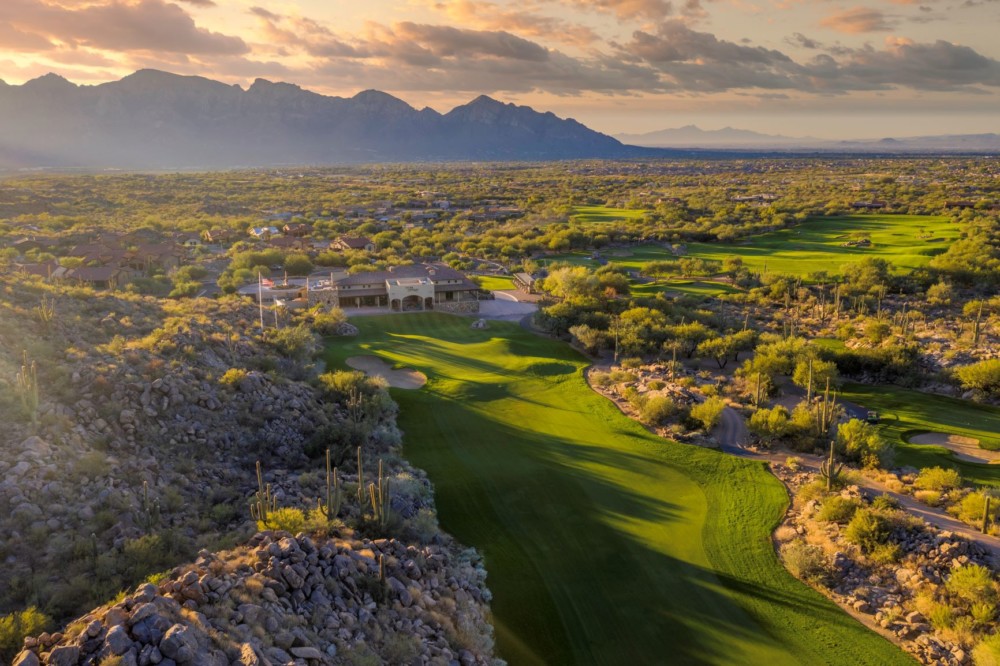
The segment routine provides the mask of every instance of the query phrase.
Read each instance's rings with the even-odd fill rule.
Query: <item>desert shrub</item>
[[[893,497],[887,494],[883,494],[874,498],[871,503],[871,508],[877,511],[885,511],[896,510],[900,508],[900,503]]]
[[[12,613],[8,615],[0,616],[0,661],[10,662],[20,650],[25,637],[37,635],[45,631],[52,623],[51,618],[41,612],[36,607],[32,606],[24,610]]]
[[[416,657],[420,655],[420,640],[415,636],[400,632],[394,632],[388,634],[384,640],[380,655],[388,664],[405,664],[412,663]]]
[[[627,383],[636,381],[638,378],[635,374],[622,370],[612,370],[609,374],[611,382],[615,384]]]
[[[954,610],[948,605],[944,603],[936,602],[931,605],[927,614],[928,621],[936,631],[941,631],[949,629],[953,626],[954,620]]]
[[[665,422],[677,413],[677,407],[673,400],[665,396],[652,396],[645,400],[639,411],[639,419],[644,423],[650,425],[659,425]]]
[[[785,466],[794,471],[798,471],[801,467],[802,459],[796,456],[788,456],[785,461]]]
[[[316,314],[313,319],[313,328],[321,335],[327,336],[337,334],[341,326],[347,322],[347,317],[340,308],[334,308],[329,311]]]
[[[996,618],[996,613],[997,609],[995,604],[990,602],[976,602],[971,605],[970,610],[970,614],[976,626],[980,628],[984,628],[992,625]]]
[[[821,548],[801,541],[793,541],[782,546],[780,552],[785,565],[792,574],[798,578],[816,582],[823,580],[827,574],[827,566],[826,559]]]
[[[832,495],[823,501],[819,511],[816,516],[817,520],[826,522],[845,523],[849,522],[861,505],[857,499],[844,497],[839,495]]]
[[[800,487],[796,495],[798,501],[805,503],[813,500],[823,498],[826,494],[826,483],[823,479],[817,478]]]
[[[720,421],[725,404],[724,399],[717,397],[711,397],[702,402],[695,405],[691,409],[690,414],[691,418],[700,423],[703,429],[707,431],[712,429]]]
[[[760,409],[753,413],[748,424],[750,431],[766,442],[770,443],[790,434],[789,413],[785,407],[778,405],[771,409]]]
[[[956,516],[960,520],[969,524],[978,526],[981,524],[986,506],[986,495],[982,492],[969,493],[964,497],[955,505],[950,508],[949,512]],[[1000,507],[997,506],[1000,502],[994,499],[991,503],[990,510],[990,517],[991,521],[996,521],[1000,512]]]
[[[234,387],[249,376],[247,370],[240,368],[229,368],[219,379],[219,383],[224,386],[230,387]]]
[[[849,542],[859,546],[864,553],[872,553],[878,546],[887,542],[891,529],[889,522],[885,516],[868,508],[857,510],[846,528],[844,534],[845,539]]]
[[[624,359],[619,363],[620,367],[626,370],[633,370],[641,368],[643,365],[643,360],[638,357],[630,357]]]
[[[589,377],[594,386],[602,388],[607,388],[613,383],[610,374],[602,371],[594,371],[590,373]]]
[[[997,586],[989,569],[982,565],[969,564],[955,569],[945,582],[946,590],[952,595],[970,604],[977,602],[993,603],[997,598]]]
[[[304,512],[300,509],[289,507],[282,507],[268,514],[266,522],[262,521],[258,521],[258,531],[272,530],[285,531],[295,534],[302,531],[306,524],[306,518]]]
[[[659,380],[653,380],[647,383],[647,388],[652,391],[657,391],[661,390],[666,387],[666,382]]]
[[[872,425],[858,419],[853,419],[838,426],[837,435],[837,448],[849,459],[857,462],[866,467],[878,467],[887,463],[891,453],[891,448],[888,443],[879,436],[877,431]]]
[[[93,451],[86,454],[76,461],[75,467],[75,471],[78,475],[92,479],[95,479],[108,473],[109,469],[106,456],[99,452]]]
[[[972,653],[973,659],[975,666],[1000,666],[1000,633],[995,633],[983,639],[974,649]]]
[[[962,483],[961,477],[958,471],[953,469],[945,469],[941,467],[923,468],[914,482],[915,487],[922,490],[947,491],[960,487]]]
[[[914,497],[920,502],[932,507],[939,506],[942,502],[942,494],[940,491],[932,490],[919,490],[914,493]]]
[[[134,579],[143,578],[156,571],[162,571],[174,565],[189,553],[190,543],[174,532],[170,532],[165,535],[157,534],[152,534],[128,540],[124,544],[122,554],[130,578]]]
[[[363,372],[355,370],[339,370],[325,373],[318,378],[322,388],[333,397],[340,398],[348,398],[353,393],[363,394],[371,392],[370,383]]]
[[[278,329],[269,329],[266,341],[281,354],[294,359],[303,360],[315,353],[319,347],[316,337],[308,327],[300,325]]]
[[[889,542],[875,547],[868,555],[869,560],[878,565],[886,565],[898,563],[902,555],[902,549],[898,544]]]
[[[959,367],[954,370],[954,375],[965,389],[981,391],[988,394],[996,395],[1000,394],[1000,358],[981,361],[973,364]]]

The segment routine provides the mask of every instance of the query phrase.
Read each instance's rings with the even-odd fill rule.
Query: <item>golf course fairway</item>
[[[368,353],[423,372],[429,380],[420,390],[391,390],[400,405],[405,455],[433,480],[442,526],[461,541],[479,548],[485,555],[500,656],[514,666],[540,664],[869,664],[881,666],[916,663],[895,646],[862,626],[821,595],[792,578],[776,559],[769,536],[788,505],[785,490],[760,463],[659,439],[620,413],[612,404],[589,389],[582,375],[587,362],[566,344],[538,337],[513,324],[491,322],[489,330],[471,330],[469,319],[434,312],[354,318],[359,336],[329,340],[328,368],[344,368],[344,359]]]

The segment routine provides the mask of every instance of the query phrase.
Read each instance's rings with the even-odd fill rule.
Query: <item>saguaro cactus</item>
[[[256,469],[258,484],[258,489],[253,498],[250,505],[251,516],[260,523],[266,527],[270,514],[276,510],[276,499],[272,494],[270,484],[263,484],[262,467],[259,459],[256,464]]]
[[[342,500],[337,473],[337,468],[331,466],[331,453],[328,447],[326,453],[326,500],[325,505],[319,500],[317,500],[319,512],[326,517],[328,522],[332,522],[338,515],[341,507]]]
[[[835,454],[835,443],[831,440],[829,456],[827,460],[820,464],[820,476],[826,480],[826,486],[828,492],[832,491],[834,482],[841,474],[843,467],[842,463],[837,463],[834,458]]]
[[[388,520],[389,498],[389,481],[383,477],[383,463],[380,458],[379,463],[378,478],[377,483],[372,483],[368,485],[369,499],[372,507],[373,519],[380,527],[384,528],[387,524]]]

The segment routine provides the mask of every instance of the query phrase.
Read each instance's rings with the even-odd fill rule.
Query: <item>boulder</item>
[[[11,666],[40,666],[40,662],[36,654],[29,650],[25,650],[16,656]]]
[[[50,666],[77,666],[80,659],[80,648],[74,645],[58,647],[52,650],[47,656],[46,663]]]

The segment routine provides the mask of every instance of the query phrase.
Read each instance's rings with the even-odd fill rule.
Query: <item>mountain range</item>
[[[639,157],[656,151],[629,146],[574,121],[481,96],[444,114],[428,108],[419,110],[386,93],[368,90],[349,98],[324,96],[290,84],[257,80],[247,89],[194,76],[182,76],[154,70],[141,70],[118,81],[81,87],[51,73],[18,86],[0,82],[0,168],[58,167],[121,168],[161,168],[257,166],[392,161],[477,160],[529,160]]]
[[[961,135],[918,136],[912,137],[846,140],[827,140],[810,137],[793,137],[766,134],[728,127],[718,130],[703,130],[691,124],[680,128],[660,130],[641,134],[619,134],[614,137],[627,144],[655,148],[746,151],[866,153],[894,154],[899,153],[972,153],[994,154],[1000,153],[1000,134],[992,133]]]
[[[418,109],[384,92],[367,90],[349,98],[324,96],[293,85],[258,79],[247,89],[199,77],[178,75],[155,70],[140,70],[118,81],[82,87],[52,73],[16,86],[0,82],[0,169],[49,168],[214,168],[397,161],[608,159],[696,156],[720,157],[735,151],[744,154],[821,152],[850,153],[1000,153],[1000,134],[952,135],[868,141],[833,141],[762,134],[731,128],[709,132],[692,126],[643,134],[607,136],[570,119],[481,96],[444,114],[429,108]]]

